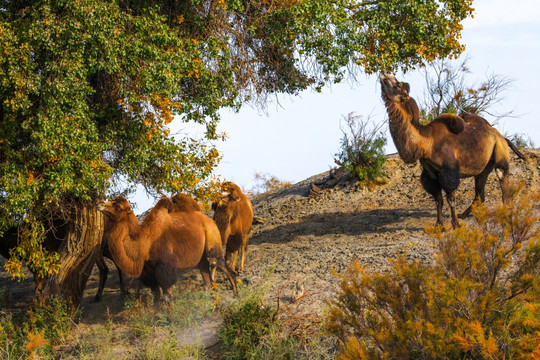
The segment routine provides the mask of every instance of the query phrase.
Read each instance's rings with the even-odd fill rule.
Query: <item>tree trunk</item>
[[[91,274],[94,264],[101,250],[101,241],[104,229],[103,222],[103,215],[97,209],[96,205],[82,202],[78,202],[74,207],[74,212],[63,242],[58,251],[60,256],[58,273],[51,276],[47,279],[43,292],[43,296],[57,295],[65,299],[76,306],[80,304],[87,280]]]

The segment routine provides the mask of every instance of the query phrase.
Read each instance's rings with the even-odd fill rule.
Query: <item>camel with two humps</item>
[[[144,285],[150,287],[154,295],[154,300],[157,305],[161,301],[161,290],[165,299],[170,299],[171,295],[170,290],[177,280],[179,272],[186,271],[198,266],[206,286],[210,286],[216,267],[224,272],[231,284],[236,295],[235,274],[226,265],[224,260],[219,231],[213,220],[192,208],[180,208],[170,198],[162,198],[150,211],[142,223],[139,223],[126,199],[120,196],[111,201],[105,202],[98,207],[109,220],[105,232],[109,248],[114,260],[125,274],[140,279]]]
[[[475,177],[475,201],[485,201],[485,185],[489,175],[494,169],[499,179],[504,202],[509,183],[510,148],[522,159],[526,159],[511,142],[503,136],[483,118],[475,114],[466,113],[461,116],[450,114],[443,114],[427,125],[420,124],[418,104],[409,95],[410,87],[408,83],[398,81],[392,73],[382,71],[380,78],[382,97],[388,112],[390,133],[400,156],[406,163],[411,164],[419,161],[422,166],[421,181],[423,187],[435,199],[437,211],[437,225],[442,225],[443,190],[445,191],[451,214],[451,226],[455,229],[459,224],[456,209],[456,194],[461,178]],[[472,204],[459,217],[464,218],[471,214]]]

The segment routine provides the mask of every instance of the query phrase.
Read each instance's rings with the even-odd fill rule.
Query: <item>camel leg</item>
[[[243,237],[243,239],[242,250],[240,262],[239,271],[244,271],[244,267],[245,257],[247,253],[248,245],[248,237],[247,235]]]
[[[475,197],[472,203],[459,217],[459,218],[463,219],[467,217],[471,214],[472,208],[475,202],[479,200],[479,201],[484,202],[485,200],[485,187],[488,177],[490,173],[493,169],[493,164],[489,164],[479,175],[475,176]]]
[[[236,250],[232,255],[232,262],[231,266],[230,266],[233,271],[236,271],[236,263],[238,258],[239,252],[241,250]]]
[[[460,183],[459,170],[459,164],[456,159],[443,165],[441,170],[439,174],[439,181],[441,188],[445,191],[447,196],[447,200],[451,210],[451,225],[454,230],[459,224],[456,214],[455,192],[458,188]]]
[[[158,306],[161,301],[161,290],[159,286],[155,285],[151,287],[151,290],[153,294],[154,300],[154,306]]]
[[[171,302],[173,297],[172,295],[171,288],[169,287],[167,288],[163,288],[163,300],[165,303],[169,303]]]
[[[238,251],[242,248],[242,237],[240,234],[230,235],[227,244],[225,259],[228,266],[234,271],[236,270],[236,263],[238,255]]]
[[[105,260],[102,254],[99,254],[96,260],[96,264],[99,270],[100,275],[99,280],[98,290],[96,295],[93,302],[97,302],[101,301],[104,288],[106,281],[108,276],[109,270],[105,262]]]
[[[442,213],[443,203],[444,203],[443,199],[441,186],[438,180],[430,177],[428,172],[424,169],[421,175],[421,183],[424,188],[428,193],[432,195],[436,203],[437,217],[436,226],[443,225]]]
[[[502,195],[502,199],[503,203],[507,202],[511,192],[510,191],[510,184],[509,169],[508,165],[504,166],[496,167],[495,172],[499,180]]]
[[[199,262],[199,268],[204,284],[207,289],[209,289],[211,285],[211,279],[209,265],[208,261],[206,257],[202,257],[200,264]]]
[[[218,260],[218,266],[221,271],[223,271],[226,276],[229,280],[233,288],[233,292],[235,296],[237,295],[236,276],[235,272],[231,270],[223,259]]]
[[[119,285],[122,295],[128,295],[129,293],[122,270],[115,264],[116,267],[118,272],[119,281]]]
[[[446,194],[448,203],[451,211],[451,225],[453,229],[455,229],[460,226],[459,225],[458,219],[456,213],[456,207],[455,192],[447,192]]]

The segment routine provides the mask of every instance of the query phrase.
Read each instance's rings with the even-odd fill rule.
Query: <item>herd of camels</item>
[[[224,273],[236,295],[236,270],[243,271],[253,217],[253,208],[251,202],[238,186],[227,181],[223,186],[219,201],[212,204],[214,212],[213,219],[203,214],[197,202],[185,194],[160,199],[140,224],[126,199],[122,196],[100,204],[98,208],[105,216],[105,229],[103,239],[103,255],[112,259],[119,270],[121,290],[125,290],[121,273],[140,279],[143,284],[151,289],[156,304],[171,297],[171,288],[182,271],[198,267],[207,288],[214,281],[217,268]],[[436,225],[442,225],[443,189],[451,211],[451,228],[458,227],[458,217],[456,213],[456,194],[461,178],[475,177],[475,200],[484,201],[486,180],[491,171],[495,170],[500,181],[503,198],[508,185],[510,148],[521,158],[525,158],[511,142],[506,139],[484,119],[476,114],[466,113],[461,115],[443,114],[427,125],[420,124],[419,109],[414,99],[409,96],[410,87],[408,83],[398,81],[392,73],[384,72],[380,74],[382,97],[388,112],[390,133],[400,156],[404,162],[410,164],[419,161],[422,167],[421,182],[423,187],[435,200],[437,212]],[[100,269],[100,282],[96,299],[100,300],[106,276],[102,257],[97,264]],[[0,246],[0,255],[7,257],[5,248],[17,244],[6,240],[10,234],[7,230]],[[459,217],[464,218],[471,213],[471,205]]]

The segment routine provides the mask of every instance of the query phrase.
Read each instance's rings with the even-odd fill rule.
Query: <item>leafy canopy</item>
[[[201,197],[212,187],[211,173],[219,160],[219,154],[209,141],[220,138],[217,128],[220,108],[239,106],[248,100],[263,103],[269,94],[283,93],[295,94],[311,86],[320,89],[325,83],[342,80],[348,70],[363,69],[367,74],[389,68],[411,68],[438,57],[457,56],[464,48],[458,42],[462,19],[472,14],[471,0],[356,1],[352,0],[142,0],[122,1],[72,0],[2,0],[0,7],[0,171],[0,232],[24,220],[35,223],[75,199],[90,199],[101,193],[129,190],[140,183],[151,193],[189,191]],[[169,124],[176,117],[185,122],[196,122],[207,126],[204,139],[192,139],[185,134],[170,135]],[[37,235],[31,242],[40,243]]]

